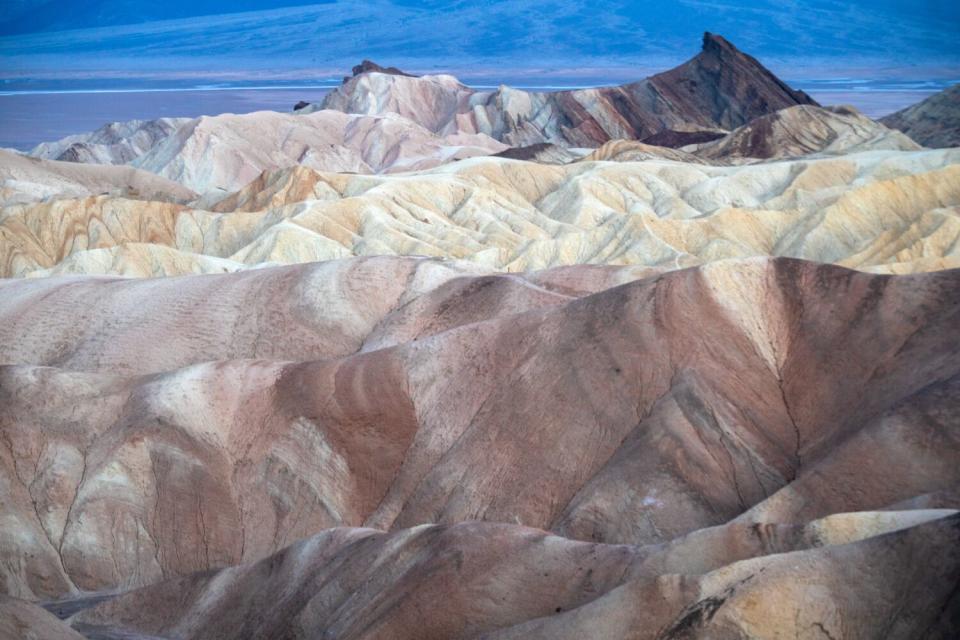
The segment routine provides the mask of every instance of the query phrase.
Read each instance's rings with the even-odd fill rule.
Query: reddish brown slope
[[[904,132],[921,145],[933,148],[944,148],[960,146],[960,85],[954,85],[927,98],[921,102],[884,117],[880,121],[887,126]]]
[[[743,53],[719,35],[705,33],[701,52],[689,61],[672,70],[623,86],[551,92],[528,92],[508,87],[486,92],[476,91],[447,76],[410,77],[377,71],[356,75],[326,96],[321,108],[373,115],[394,111],[435,132],[451,133],[458,130],[485,133],[505,143],[519,147],[549,143],[569,147],[596,147],[612,139],[644,139],[660,133],[664,139],[674,140],[694,131],[736,128],[757,117],[799,104],[817,104],[807,94],[791,89],[755,59]]]
[[[17,366],[2,370],[0,478],[6,488],[3,570],[7,590],[24,595],[145,584],[161,577],[259,557],[320,529],[340,525],[392,528],[480,519],[551,528],[575,538],[634,543],[658,542],[732,519],[811,475],[846,490],[830,495],[806,489],[808,514],[877,507],[960,485],[957,393],[933,393],[938,382],[960,375],[960,359],[953,329],[960,323],[960,272],[889,277],[784,259],[721,263],[646,279],[567,302],[536,291],[527,310],[504,306],[497,317],[475,287],[452,286],[446,302],[425,300],[416,313],[437,320],[407,324],[401,308],[392,340],[416,340],[342,359],[304,362],[235,361],[194,366],[160,375],[133,376]],[[849,443],[883,433],[889,444],[869,450],[901,480],[873,486],[870,466],[830,462]],[[53,341],[70,353],[72,336],[59,324],[23,326],[23,337]],[[360,315],[354,345],[376,323]],[[913,417],[891,432],[888,422],[905,410]],[[70,293],[47,288],[47,305]],[[243,333],[235,333],[233,349],[246,349]],[[21,363],[47,356],[20,351]],[[910,473],[912,464],[927,466],[927,474]]]
[[[709,124],[727,129],[732,129],[743,125],[757,117],[800,104],[817,105],[815,101],[803,92],[792,89],[754,58],[738,49],[723,37],[708,32],[704,34],[702,52],[690,61],[674,69],[651,77],[647,82],[650,91],[675,112],[684,116],[689,122]]]
[[[697,539],[657,548],[581,543],[518,526],[474,523],[443,527],[429,526],[389,534],[359,529],[330,530],[256,564],[186,577],[128,594],[80,615],[75,624],[88,632],[108,628],[201,640],[231,638],[449,639],[453,638],[634,639],[829,637],[945,638],[959,627],[951,612],[960,563],[959,517],[938,513],[894,519],[871,531],[872,513],[843,516],[848,535],[823,547],[818,532],[833,526],[826,522],[751,531],[724,528]],[[693,544],[726,551],[697,566],[682,559],[698,553]]]

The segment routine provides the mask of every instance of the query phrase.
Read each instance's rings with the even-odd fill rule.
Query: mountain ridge
[[[921,145],[940,148],[960,146],[960,83],[929,97],[922,101],[890,115],[880,118],[880,122],[887,126],[904,132]]]
[[[721,36],[704,33],[701,53],[675,69],[618,87],[538,93],[503,87],[494,91],[474,91],[449,76],[428,76],[412,79],[367,72],[354,76],[325,97],[319,108],[371,115],[390,109],[436,132],[462,131],[483,133],[513,146],[526,146],[539,143],[594,147],[615,138],[642,139],[668,129],[737,128],[757,116],[799,104],[817,105],[806,93],[792,90],[754,58],[743,53]],[[421,112],[419,105],[429,105],[430,113]]]

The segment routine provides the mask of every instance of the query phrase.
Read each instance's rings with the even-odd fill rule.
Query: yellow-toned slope
[[[872,151],[841,157],[805,159],[722,167],[663,160],[636,162],[587,161],[560,166],[496,158],[473,158],[428,171],[388,176],[326,174],[299,167],[264,173],[245,188],[217,202],[201,201],[191,207],[107,196],[12,206],[0,211],[0,276],[20,276],[32,273],[107,272],[134,275],[160,275],[240,269],[265,264],[289,264],[361,255],[423,255],[467,260],[488,269],[521,271],[584,263],[680,268],[720,259],[767,255],[796,257],[878,272],[924,271],[960,265],[960,150]]]

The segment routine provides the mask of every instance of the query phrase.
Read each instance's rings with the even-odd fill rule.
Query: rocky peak
[[[708,32],[704,32],[702,43],[702,52],[714,55],[722,55],[726,53],[738,54],[742,53],[736,47],[722,36]]]
[[[820,106],[806,93],[791,88],[750,55],[743,53],[722,36],[706,32],[703,37],[702,51],[689,61],[669,71],[654,76],[649,80],[657,94],[691,123],[732,129],[743,125],[755,118],[781,109],[802,104]]]
[[[410,77],[418,77],[405,72],[395,67],[384,67],[365,58],[361,63],[352,67],[352,78],[365,73],[371,72]],[[350,77],[345,77],[344,82],[348,81]]]

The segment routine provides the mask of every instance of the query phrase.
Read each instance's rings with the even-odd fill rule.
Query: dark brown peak
[[[370,60],[364,59],[360,64],[353,67],[352,72],[353,76],[357,76],[364,73],[372,72],[411,77],[417,77],[394,67],[384,67]]]
[[[776,85],[799,104],[806,104],[816,106],[821,106],[814,99],[801,90],[794,90],[768,69],[756,58],[740,50],[734,45],[723,37],[709,32],[704,32],[702,53],[692,59],[708,66],[719,64],[737,72],[745,80],[753,82],[763,79],[771,85]]]
[[[792,89],[751,56],[742,52],[724,38],[708,32],[704,34],[702,51],[689,61],[675,68],[651,77],[648,82],[656,91],[660,99],[669,104],[671,109],[690,124],[697,124],[710,128],[734,129],[757,117],[797,104],[816,104],[807,94]]]
[[[294,105],[293,109],[294,111],[298,111],[309,106],[310,106],[311,103],[301,100]]]
[[[736,47],[722,36],[708,32],[704,32],[702,50],[709,53],[715,53],[730,52],[738,54],[741,53]]]

